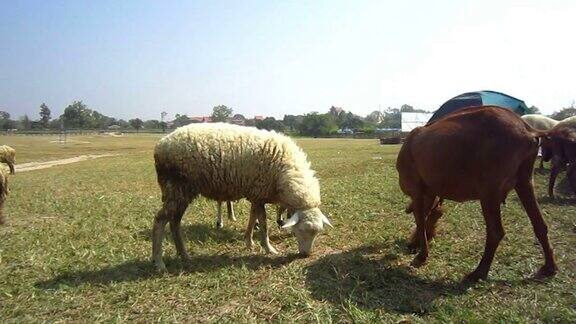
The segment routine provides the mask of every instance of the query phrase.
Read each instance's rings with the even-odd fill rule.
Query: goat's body
[[[411,245],[420,247],[420,252],[414,261],[415,265],[424,264],[428,255],[428,240],[433,237],[436,224],[441,215],[441,203],[443,199],[458,201],[480,200],[487,227],[487,237],[486,248],[483,259],[477,269],[469,275],[467,279],[475,280],[486,277],[497,246],[504,234],[500,218],[500,206],[512,189],[516,190],[534,226],[535,231],[544,249],[546,257],[546,264],[541,271],[542,276],[554,273],[556,268],[546,234],[547,230],[535,199],[532,184],[533,165],[536,157],[538,148],[537,133],[512,112],[498,107],[486,106],[465,109],[447,116],[429,125],[412,130],[398,156],[397,165],[402,191],[412,199],[411,208],[414,212],[417,228]]]

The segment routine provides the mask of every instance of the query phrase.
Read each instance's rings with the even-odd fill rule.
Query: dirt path
[[[15,172],[23,172],[49,168],[53,166],[63,165],[68,164],[94,159],[105,157],[113,156],[117,156],[119,154],[102,154],[98,155],[91,154],[87,155],[83,155],[71,158],[41,162],[32,162],[20,164],[15,165]]]

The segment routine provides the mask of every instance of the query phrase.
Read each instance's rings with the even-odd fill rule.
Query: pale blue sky
[[[170,114],[207,115],[215,105],[225,104],[248,117],[255,115],[276,116],[326,110],[333,104],[363,116],[378,108],[397,107],[404,103],[433,111],[446,100],[463,92],[486,89],[501,91],[522,99],[548,113],[571,104],[576,97],[576,26],[576,1],[454,1],[193,1],[0,1],[0,110],[6,110],[16,117],[26,113],[36,119],[39,105],[45,101],[57,117],[72,100],[82,100],[90,107],[113,117],[158,119],[163,109]]]

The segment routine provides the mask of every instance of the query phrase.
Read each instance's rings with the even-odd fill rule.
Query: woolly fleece
[[[251,202],[271,203],[278,204],[291,209],[304,210],[317,207],[321,204],[319,183],[310,167],[306,154],[288,137],[272,131],[259,130],[255,128],[221,123],[191,124],[180,128],[161,139],[155,148],[155,162],[161,187],[166,185],[170,187],[185,182],[188,196],[192,198],[199,194],[218,201],[231,201],[246,197]]]

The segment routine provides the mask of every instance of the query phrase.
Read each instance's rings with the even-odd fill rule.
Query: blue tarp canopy
[[[493,105],[509,109],[520,115],[524,115],[528,109],[524,101],[499,92],[486,90],[484,91],[479,91],[464,93],[453,98],[444,103],[433,115],[427,123],[430,123],[460,109],[473,106]]]

